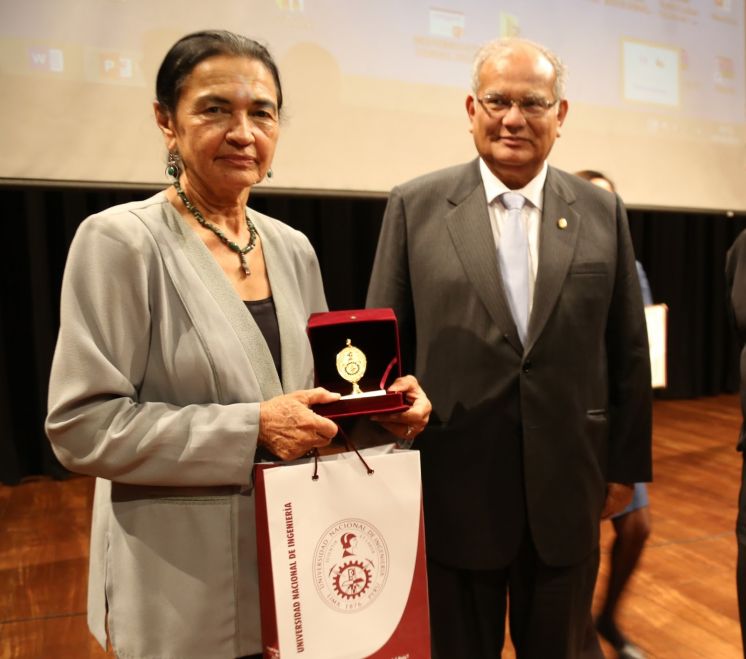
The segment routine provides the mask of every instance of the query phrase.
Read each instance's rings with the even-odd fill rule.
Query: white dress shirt
[[[491,172],[484,161],[480,158],[479,165],[489,211],[491,226],[496,248],[499,249],[501,228],[507,219],[508,213],[498,197],[503,193],[512,191],[522,194],[527,201],[522,210],[521,218],[527,233],[529,248],[529,320],[532,309],[534,290],[538,267],[539,231],[543,200],[543,190],[547,174],[548,167],[546,161],[537,176],[522,188],[514,190],[510,189]]]

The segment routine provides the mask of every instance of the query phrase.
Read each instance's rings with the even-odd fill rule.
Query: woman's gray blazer
[[[282,383],[259,328],[201,239],[190,229],[162,192],[149,199],[112,208],[84,220],[73,240],[63,281],[60,331],[51,374],[46,430],[59,459],[68,469],[97,477],[92,526],[88,618],[93,635],[105,646],[108,609],[108,635],[119,657],[230,658],[261,651],[259,620],[253,498],[250,485],[258,432],[259,402],[279,394],[313,386],[313,364],[305,327],[310,313],[327,309],[317,259],[305,235],[267,216],[248,210],[260,234],[279,323],[282,359]]]

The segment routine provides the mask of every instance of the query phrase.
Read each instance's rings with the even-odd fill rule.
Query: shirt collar
[[[543,201],[543,190],[546,179],[548,168],[547,162],[545,161],[539,173],[527,185],[522,188],[512,191],[521,193],[537,209],[541,210]],[[480,174],[482,179],[486,195],[487,203],[489,204],[496,200],[500,195],[511,190],[491,172],[482,158],[479,158],[479,164]]]

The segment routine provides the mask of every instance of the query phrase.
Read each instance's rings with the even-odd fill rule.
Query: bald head
[[[553,90],[554,97],[558,99],[564,99],[567,75],[565,66],[554,53],[542,45],[526,39],[518,38],[500,38],[492,41],[481,47],[474,57],[472,69],[472,91],[477,92],[479,85],[480,74],[482,67],[487,60],[498,59],[509,54],[522,55],[529,57],[535,56],[537,53],[541,56],[538,60],[540,66],[549,66],[554,79]]]

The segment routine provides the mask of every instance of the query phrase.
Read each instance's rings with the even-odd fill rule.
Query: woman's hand
[[[338,432],[337,425],[332,421],[313,412],[309,407],[314,404],[338,401],[341,395],[319,387],[308,390],[303,390],[275,397],[260,404],[260,417],[258,442],[282,460],[292,460],[302,456],[313,448],[326,446]]]
[[[388,389],[389,392],[403,392],[406,400],[411,403],[411,407],[406,411],[399,413],[373,415],[371,419],[378,422],[387,430],[401,439],[407,441],[413,440],[427,425],[432,408],[429,400],[414,376],[408,375],[396,379]]]

